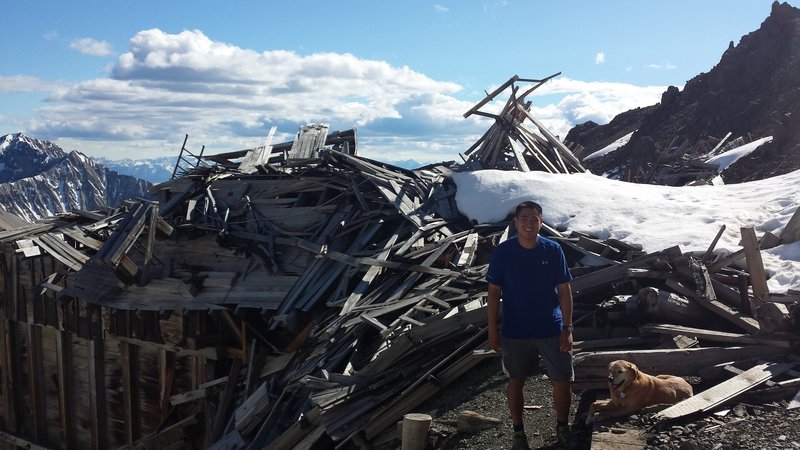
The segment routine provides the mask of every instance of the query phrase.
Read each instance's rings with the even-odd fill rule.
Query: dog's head
[[[632,382],[636,379],[638,372],[637,366],[631,362],[623,360],[616,360],[608,364],[608,373],[609,371],[608,381],[610,390],[614,391],[623,390]]]

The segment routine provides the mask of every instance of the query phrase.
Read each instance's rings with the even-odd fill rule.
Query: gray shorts
[[[574,373],[572,361],[572,352],[561,352],[560,347],[560,336],[550,338],[536,339],[514,339],[501,337],[501,354],[504,373],[510,378],[523,379],[534,374],[539,369],[539,356],[541,355],[543,363],[548,375],[552,381],[574,381]]]

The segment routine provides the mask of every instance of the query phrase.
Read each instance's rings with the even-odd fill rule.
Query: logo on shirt
[[[550,262],[547,260],[543,260],[541,261],[542,265],[546,265]]]

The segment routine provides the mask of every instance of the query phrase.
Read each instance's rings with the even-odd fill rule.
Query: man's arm
[[[498,323],[501,293],[502,291],[501,286],[489,283],[488,292],[487,312],[488,316],[488,332],[489,342],[492,349],[498,352],[500,351],[500,335],[498,329]]]
[[[570,283],[566,282],[558,285],[558,294],[560,306],[562,314],[562,320],[564,327],[573,324],[573,301]],[[565,329],[563,329],[561,335],[560,342],[562,351],[566,352],[572,350],[573,338],[572,333]]]

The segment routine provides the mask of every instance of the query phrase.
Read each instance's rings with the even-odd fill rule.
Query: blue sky
[[[299,126],[309,122],[327,122],[334,129],[358,128],[360,154],[390,162],[411,159],[423,163],[457,159],[491,124],[477,117],[463,119],[463,113],[515,73],[524,78],[542,78],[561,71],[561,75],[537,90],[532,111],[551,131],[563,137],[572,126],[590,119],[603,124],[621,111],[656,103],[668,85],[679,85],[716,65],[728,44],[757,29],[770,12],[771,0],[691,0],[529,1],[349,1],[345,2],[209,1],[5,1],[2,39],[0,43],[0,134],[19,132],[54,141],[65,149],[113,159],[175,156],[188,132],[190,149],[205,145],[209,154],[261,146],[271,126],[278,126],[276,141],[292,140]]]

